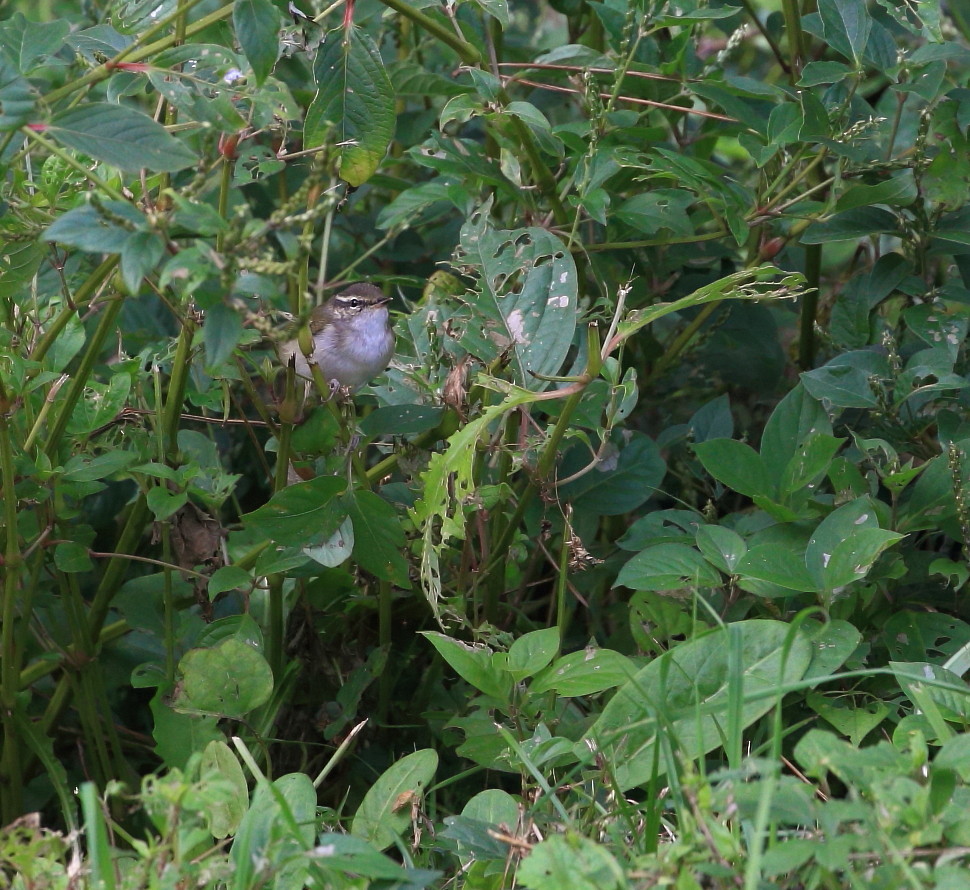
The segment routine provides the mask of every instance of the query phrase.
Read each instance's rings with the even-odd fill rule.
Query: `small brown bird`
[[[296,338],[280,345],[280,357],[284,364],[294,360],[296,374],[312,380],[311,362],[319,366],[324,379],[354,391],[370,381],[386,368],[394,352],[394,337],[387,308],[390,299],[376,286],[366,283],[355,283],[312,311],[309,326],[313,341],[313,351],[309,357],[303,353]]]

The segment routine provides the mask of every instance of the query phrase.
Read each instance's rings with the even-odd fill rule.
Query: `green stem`
[[[99,177],[86,166],[82,164],[72,155],[64,151],[55,143],[47,139],[38,132],[28,127],[23,127],[22,132],[52,155],[57,157],[67,165],[78,172],[112,199],[123,203],[125,199],[122,194]]]
[[[19,684],[18,669],[20,653],[17,637],[16,607],[22,557],[19,546],[18,501],[15,490],[15,472],[11,433],[7,419],[8,403],[7,393],[0,388],[0,482],[2,486],[5,543],[4,552],[2,623],[0,630],[0,724],[3,728],[3,747],[0,756],[0,786],[3,790],[0,812],[3,824],[9,824],[22,813],[22,775],[20,767],[19,736],[15,725],[16,695]]]
[[[789,73],[793,84],[801,77],[802,63],[804,56],[803,33],[801,27],[800,11],[798,7],[798,0],[782,0],[782,6],[788,40],[789,60]]]
[[[20,672],[18,681],[20,690],[27,689],[41,679],[63,668],[65,664],[73,659],[78,654],[74,644],[69,644],[62,653],[48,653],[57,657],[48,657],[41,661],[36,661],[29,665]],[[97,639],[97,648],[101,648],[111,642],[127,634],[131,629],[126,620],[120,619],[102,629]]]
[[[93,69],[84,76],[46,94],[44,98],[47,105],[52,106],[61,99],[83,88],[106,79],[114,73],[119,62],[123,60],[129,63],[138,62],[169,48],[218,22],[230,17],[235,4],[228,3],[216,11],[186,26],[183,34],[173,34],[135,50],[130,47],[121,51],[118,55]],[[171,18],[176,19],[184,15],[185,7],[181,7]],[[152,33],[151,29],[146,34]]]
[[[482,60],[480,53],[473,45],[463,40],[453,33],[445,26],[418,9],[410,5],[403,0],[381,0],[384,4],[407,18],[455,51],[464,64],[471,66],[478,66]]]
[[[140,494],[133,504],[124,528],[113,551],[119,555],[111,559],[108,563],[89,609],[88,620],[92,637],[99,634],[109,611],[111,601],[119,588],[129,562],[125,555],[135,551],[149,519],[149,511],[144,494]]]
[[[33,362],[42,362],[44,358],[70,320],[76,315],[78,309],[86,307],[90,303],[98,289],[117,266],[120,259],[116,254],[104,260],[88,277],[75,293],[68,303],[54,319],[46,325],[43,333],[36,342],[29,357]]]
[[[119,295],[113,299],[105,301],[106,305],[98,325],[85,351],[78,369],[72,380],[66,396],[61,404],[59,412],[50,429],[44,451],[48,458],[54,460],[60,446],[62,437],[78,402],[82,396],[103,348],[110,335],[115,334],[117,330],[116,320],[124,301],[123,297]]]
[[[704,306],[687,326],[678,334],[656,362],[641,385],[646,388],[663,374],[686,347],[706,320],[721,306],[721,301]]]
[[[822,251],[820,243],[806,246],[805,265],[806,285],[812,289],[801,297],[800,329],[799,334],[799,365],[802,370],[809,370],[814,366],[815,350],[815,333],[814,329],[817,313]]]

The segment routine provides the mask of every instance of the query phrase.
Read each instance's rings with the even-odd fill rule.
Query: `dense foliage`
[[[354,0],[46,0],[0,6],[0,469],[2,556],[0,623],[0,884],[18,887],[592,887],[965,887],[970,852],[970,617],[962,600],[970,579],[970,430],[966,341],[970,327],[970,21],[959,4],[886,0],[464,0],[454,3]],[[280,366],[277,343],[305,333],[310,309],[345,283],[364,278],[394,296],[397,348],[391,368],[352,398]]]

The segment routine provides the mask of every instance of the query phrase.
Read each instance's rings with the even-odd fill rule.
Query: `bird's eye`
[[[361,307],[361,302],[358,298],[354,298],[349,301],[349,306],[353,309],[357,309]]]

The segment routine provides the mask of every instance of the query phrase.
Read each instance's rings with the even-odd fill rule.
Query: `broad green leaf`
[[[521,636],[513,642],[508,652],[508,660],[506,668],[517,683],[535,674],[547,666],[558,653],[560,641],[560,633],[558,627],[552,627],[529,632]]]
[[[865,577],[880,554],[903,538],[901,534],[878,528],[856,531],[848,538],[837,545],[822,573],[826,590],[834,591]]]
[[[222,741],[211,741],[202,753],[200,773],[206,785],[207,801],[206,818],[210,833],[218,840],[235,833],[249,805],[249,789],[242,767],[235,753]]]
[[[371,412],[359,424],[360,430],[365,436],[379,438],[390,436],[415,435],[432,429],[438,425],[445,413],[442,407],[413,404],[383,406]]]
[[[761,437],[761,454],[772,476],[779,478],[795,457],[804,441],[813,435],[832,435],[832,423],[817,399],[813,399],[802,385],[798,385],[775,406]]]
[[[831,242],[862,239],[884,233],[895,234],[900,226],[897,217],[889,211],[876,207],[859,207],[837,213],[825,221],[812,224],[800,237],[802,244],[821,244]]]
[[[823,25],[825,38],[831,46],[844,56],[858,63],[867,43],[872,22],[864,0],[818,0],[818,9]]]
[[[369,789],[355,814],[350,830],[351,834],[367,841],[381,851],[392,845],[410,824],[412,803],[419,802],[426,787],[433,777],[438,765],[438,753],[432,749],[424,749],[411,753],[395,763],[383,773]]]
[[[723,438],[696,443],[694,449],[703,466],[708,473],[728,488],[750,497],[758,495],[769,498],[776,497],[777,483],[772,479],[764,460],[751,446],[736,440]]]
[[[635,556],[624,565],[617,578],[614,586],[623,586],[635,590],[666,591],[688,591],[701,587],[716,587],[722,584],[721,574],[693,548],[680,543],[669,543],[650,547]]]
[[[436,632],[425,632],[424,635],[456,673],[467,682],[487,695],[506,701],[512,689],[512,676],[493,663],[493,652],[486,646],[479,644],[468,644]]]
[[[385,71],[380,54],[368,35],[355,26],[343,31],[332,31],[323,45],[318,49],[313,71],[318,91],[307,111],[304,127],[304,144],[306,148],[315,148],[328,141],[338,145],[340,177],[353,186],[359,186],[369,179],[377,169],[393,136],[395,123],[394,91]]]
[[[863,539],[860,533],[866,530],[881,531],[873,503],[869,498],[864,497],[843,505],[832,512],[821,522],[810,537],[805,554],[805,565],[819,589],[830,589],[847,584],[864,576],[877,552],[870,559],[865,555],[870,547],[876,547],[876,540]],[[845,554],[836,561],[836,550],[843,545],[852,546],[853,539],[858,539],[864,552],[858,553],[858,562],[854,564],[866,570],[846,576],[845,557],[852,559],[851,555]],[[893,541],[901,536],[893,535]]]
[[[38,94],[27,79],[20,74],[4,54],[0,51],[0,133],[15,130],[29,121],[34,112],[34,107]]]
[[[603,515],[620,515],[634,510],[648,500],[659,488],[666,472],[666,465],[654,440],[640,433],[633,433],[618,455],[603,461],[577,479],[560,486],[558,493],[562,499],[570,501],[575,510]],[[569,451],[558,474],[564,479],[579,471],[591,462],[591,454],[587,447],[577,447]],[[615,437],[622,442],[624,437]]]
[[[878,403],[870,382],[870,373],[861,368],[850,365],[829,365],[801,374],[801,382],[810,395],[819,400],[825,400],[835,407],[846,408],[874,408]]]
[[[956,617],[937,612],[916,612],[907,609],[896,613],[887,620],[881,632],[882,640],[894,661],[942,661],[950,658],[970,643],[970,624]]]
[[[249,808],[242,819],[232,845],[229,858],[234,867],[234,887],[251,887],[264,882],[256,878],[256,870],[263,863],[272,862],[275,881],[270,886],[281,888],[303,887],[307,882],[308,863],[307,852],[313,848],[315,837],[317,794],[310,777],[304,773],[288,773],[271,782],[262,781],[256,787]]]
[[[515,826],[519,817],[519,802],[506,791],[492,788],[477,793],[469,799],[462,810],[462,815],[497,827],[503,825],[507,827]]]
[[[862,705],[855,705],[853,698],[834,697],[811,691],[806,698],[806,704],[819,715],[849,739],[853,745],[859,746],[864,738],[883,721],[890,711],[889,706],[877,699],[866,700]]]
[[[73,434],[85,434],[93,431],[115,419],[125,406],[131,387],[131,377],[125,373],[115,373],[107,385],[92,380],[87,384],[81,397],[75,406],[66,430]]]
[[[355,544],[354,526],[351,517],[347,516],[338,529],[326,540],[321,543],[303,548],[303,552],[314,561],[329,568],[337,567],[347,560],[352,555]]]
[[[129,467],[138,459],[138,454],[130,451],[117,450],[104,453],[92,458],[86,455],[76,455],[68,460],[64,467],[63,472],[64,479],[74,482],[86,482],[108,478]]]
[[[346,480],[330,476],[321,476],[308,481],[288,486],[273,496],[267,504],[242,517],[245,527],[255,533],[283,544],[300,547],[312,546],[325,540],[337,530],[348,513],[338,498],[346,488]]]
[[[402,588],[410,588],[408,564],[403,554],[405,543],[405,533],[397,508],[372,491],[360,490],[347,494],[343,501],[347,514],[353,522],[354,557],[363,569]]]
[[[607,847],[574,831],[562,835],[555,835],[537,844],[519,865],[516,874],[516,882],[531,890],[561,890],[568,887],[572,890],[622,890],[628,886],[624,871],[617,860]]]
[[[165,253],[165,243],[161,236],[154,232],[140,231],[128,233],[121,250],[121,271],[126,286],[131,293],[136,294],[140,288],[142,279],[152,272]]]
[[[806,568],[801,553],[793,552],[790,546],[781,544],[765,543],[751,546],[738,563],[736,569],[740,584],[745,590],[747,580],[766,582],[792,592],[806,592],[818,590],[818,585]]]
[[[743,539],[733,530],[722,526],[712,525],[703,525],[696,532],[696,543],[703,556],[719,570],[728,574],[734,573],[740,560],[746,553],[747,547]]]
[[[279,54],[279,44],[280,16],[271,0],[235,0],[233,7],[233,23],[237,39],[252,67],[257,85],[261,85],[271,72]]]
[[[74,541],[63,541],[54,548],[54,563],[59,570],[68,573],[74,573],[90,571],[93,567],[89,553],[88,547]]]
[[[237,345],[243,332],[243,323],[238,311],[220,302],[206,310],[202,334],[206,357],[206,366],[210,369],[215,369],[229,357]]]
[[[891,661],[890,666],[901,686],[916,706],[926,714],[941,738],[948,738],[953,734],[952,730],[941,731],[935,715],[943,720],[966,725],[970,720],[970,688],[959,676],[940,666],[924,662],[908,663]]]
[[[159,172],[173,172],[194,165],[198,159],[183,142],[169,134],[165,128],[150,117],[128,106],[92,102],[82,104],[55,115],[45,129],[46,133],[65,146],[128,172],[136,172],[143,169]]]
[[[577,318],[577,270],[571,255],[556,236],[544,229],[532,228],[507,231],[492,229],[487,218],[493,203],[490,199],[470,217],[461,230],[461,250],[464,261],[479,274],[477,293],[466,301],[470,312],[460,341],[467,350],[488,365],[507,354],[516,384],[528,389],[545,390],[550,384],[533,375],[558,375],[572,342]]]
[[[845,440],[822,433],[813,433],[801,443],[787,465],[780,481],[780,493],[783,500],[792,494],[804,488],[814,488],[826,474],[836,453]]]
[[[586,648],[558,659],[535,677],[529,688],[531,694],[539,694],[552,690],[561,696],[570,697],[591,695],[622,685],[636,673],[636,667],[630,659],[620,653],[607,649]]]
[[[249,589],[254,585],[254,579],[251,574],[241,567],[234,565],[227,565],[219,568],[210,576],[207,587],[208,597],[213,600],[219,593],[239,588]]]
[[[180,710],[207,712],[223,716],[241,718],[270,699],[273,689],[273,674],[264,657],[249,644],[235,637],[228,637],[212,648],[190,650],[181,658],[178,668],[180,680],[173,706]]]
[[[836,210],[840,212],[858,207],[876,204],[887,204],[895,206],[910,206],[917,197],[917,191],[914,179],[911,175],[896,177],[874,185],[857,185],[850,188],[839,198],[836,204]],[[888,256],[898,256],[893,253]]]
[[[87,252],[121,254],[134,234],[130,229],[144,225],[144,217],[134,206],[126,202],[108,200],[101,203],[107,213],[116,218],[110,220],[93,205],[82,205],[59,216],[44,232],[42,236],[45,241],[56,242],[75,247]],[[123,221],[130,223],[131,228],[125,226]]]
[[[0,25],[0,43],[8,56],[16,65],[20,73],[29,74],[37,65],[47,61],[49,57],[54,56],[63,46],[65,38],[71,30],[70,22],[63,18],[45,22],[29,21],[19,10],[7,21]]]
[[[653,774],[655,748],[664,737],[678,757],[694,759],[721,745],[729,723],[744,729],[772,708],[788,683],[795,683],[802,677],[812,658],[812,648],[807,637],[784,622],[750,620],[720,628],[677,646],[648,664],[614,695],[583,740],[576,745],[577,755],[588,760],[590,748],[602,755],[612,768],[618,788],[626,790],[648,782]],[[663,773],[672,765],[661,753],[657,765]],[[734,705],[730,692],[740,687],[741,700]],[[738,712],[728,714],[730,707],[738,707]],[[739,652],[740,664],[733,662]]]
[[[658,189],[631,197],[617,207],[615,213],[616,217],[641,233],[648,235],[654,235],[665,228],[676,235],[692,235],[694,228],[687,212],[696,199],[694,195],[688,191],[675,189]]]

